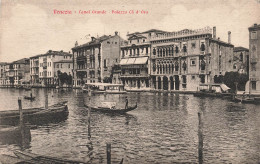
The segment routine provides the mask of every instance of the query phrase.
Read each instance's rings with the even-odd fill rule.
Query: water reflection
[[[90,160],[90,163],[106,163],[106,143],[111,143],[112,147],[112,163],[119,163],[123,157],[125,163],[198,163],[198,112],[202,111],[203,131],[204,140],[203,151],[203,159],[205,163],[257,163],[259,160],[259,153],[260,142],[259,138],[260,116],[260,112],[255,105],[248,105],[229,102],[228,100],[215,98],[200,98],[189,95],[166,93],[128,93],[125,95],[97,95],[90,97],[79,90],[68,90],[48,89],[49,103],[52,104],[58,101],[68,100],[69,114],[68,119],[59,123],[55,123],[39,126],[35,129],[31,130],[32,138],[28,150],[39,154],[55,156],[63,158],[71,158],[75,160]],[[117,102],[120,107],[124,107],[126,95],[128,98],[130,106],[138,102],[138,108],[124,115],[109,115],[95,112],[91,112],[90,126],[88,126],[88,110],[84,106],[84,102],[94,106],[103,101]],[[24,90],[6,89],[2,89],[0,97],[0,106],[6,109],[17,109],[17,97],[26,94]],[[25,107],[38,107],[44,105],[44,89],[32,89],[33,95],[37,97],[35,102],[23,102]],[[7,145],[0,145],[0,151],[4,152],[22,148],[17,144]]]

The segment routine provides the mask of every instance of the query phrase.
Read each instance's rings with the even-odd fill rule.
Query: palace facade
[[[151,87],[156,90],[163,90],[196,91],[200,84],[209,83],[214,83],[214,79],[219,76],[223,75],[227,72],[232,70],[233,50],[234,46],[230,43],[223,42],[218,38],[216,40],[216,27],[213,28],[213,35],[211,28],[207,27],[203,29],[192,30],[185,29],[177,32],[174,32],[159,34],[151,38],[151,66]],[[229,31],[229,38],[231,38],[231,34]]]
[[[149,90],[150,88],[150,84],[151,66],[150,68],[151,45],[150,41],[153,36],[166,32],[159,30],[152,29],[141,33],[138,32],[130,34],[127,35],[128,38],[124,45],[121,46],[121,58],[120,62],[121,68],[121,78],[122,82],[125,86],[126,89],[133,90]]]

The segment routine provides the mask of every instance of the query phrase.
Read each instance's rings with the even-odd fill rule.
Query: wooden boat
[[[260,104],[260,100],[259,102],[256,98],[253,97],[243,96],[234,96],[233,101],[235,102],[239,102],[247,104]]]
[[[85,84],[82,88],[83,92],[90,92],[94,94],[104,94],[102,93],[111,94],[123,94],[127,93],[125,89],[124,90],[124,85],[122,84],[118,84],[102,83],[85,83]]]
[[[22,131],[20,126],[14,126],[4,125],[0,125],[0,141],[3,143],[11,144],[16,143],[21,143],[22,141]],[[23,138],[29,141],[29,142],[31,141],[31,137],[30,128],[29,128],[26,126],[24,126],[23,129],[24,137],[26,138]]]
[[[35,100],[35,99],[34,95],[33,97],[28,96],[24,96],[24,99],[30,100],[32,100],[30,101]]]
[[[14,154],[18,157],[16,158],[20,160],[23,161],[18,163],[22,163],[34,164],[43,163],[47,163],[52,164],[50,163],[61,164],[84,164],[87,162],[81,161],[77,161],[66,159],[62,159],[54,157],[41,155],[28,152],[24,151],[14,151]]]
[[[91,111],[101,112],[101,113],[116,114],[124,114],[137,108],[137,102],[135,106],[131,106],[126,109],[122,108],[122,109],[111,108],[107,107],[92,107],[85,104],[83,105],[87,108],[91,108]]]
[[[228,94],[229,96],[232,94],[228,93],[228,90],[231,88],[229,88],[224,84],[200,84],[200,85],[197,92],[193,93],[194,97],[226,97]]]
[[[60,102],[62,103],[55,104],[51,106],[49,106],[47,110],[42,107],[42,108],[23,109],[23,118],[24,122],[28,122],[31,124],[42,124],[52,122],[58,122],[67,119],[68,113],[68,109],[66,104],[65,103],[67,102]],[[18,125],[20,114],[19,116],[19,111],[15,110],[17,111],[1,111],[0,114],[0,124],[5,125]]]

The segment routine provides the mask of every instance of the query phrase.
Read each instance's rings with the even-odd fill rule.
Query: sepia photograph
[[[0,0],[0,164],[143,164],[167,164],[180,163],[217,164],[255,164],[260,163],[260,0],[108,0]]]

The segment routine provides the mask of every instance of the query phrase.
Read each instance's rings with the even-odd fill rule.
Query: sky
[[[114,31],[118,31],[121,37],[126,39],[126,34],[139,31],[140,32],[152,29],[158,29],[171,32],[186,29],[196,29],[203,28],[207,26],[211,27],[216,26],[217,32],[217,36],[223,41],[227,42],[228,36],[228,31],[231,31],[231,43],[235,46],[249,47],[249,37],[248,28],[255,23],[260,23],[260,0],[163,0],[144,0],[140,2],[139,0],[63,0],[0,0],[0,62],[10,62],[40,54],[43,54],[50,50],[60,51],[61,50],[69,52],[77,40],[82,45],[90,40],[89,36],[114,35]],[[63,11],[71,11],[73,14],[54,14],[54,10]],[[128,14],[113,14],[111,10],[126,11]],[[92,11],[102,11],[106,11],[106,14],[92,14]],[[79,11],[89,11],[90,9],[91,14],[80,14]],[[132,9],[135,13],[133,14],[129,13]],[[140,12],[145,10],[145,15]]]

